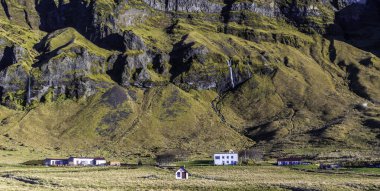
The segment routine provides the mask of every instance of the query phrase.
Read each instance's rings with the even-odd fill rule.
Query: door
[[[182,179],[186,179],[186,177],[187,173],[185,172],[183,172],[182,175]]]

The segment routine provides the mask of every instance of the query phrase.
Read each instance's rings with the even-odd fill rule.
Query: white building
[[[81,157],[70,157],[68,160],[68,164],[74,166],[101,166],[106,165],[106,160],[103,158],[99,158]]]
[[[228,152],[230,153],[218,153],[214,154],[214,165],[237,165],[238,163],[238,154],[233,152]]]
[[[65,165],[74,166],[103,166],[107,165],[107,161],[102,157],[93,158],[91,157],[71,157],[67,159],[59,159],[47,158],[44,160],[44,164],[47,166],[67,166]]]
[[[180,167],[179,170],[176,171],[176,178],[177,180],[184,179],[188,179],[189,174],[185,168],[184,167]]]
[[[105,166],[107,164],[107,160],[106,162],[105,158],[99,157],[100,158],[95,158],[94,161],[94,165],[97,166]]]
[[[68,164],[68,160],[66,159],[58,159],[50,158],[46,158],[44,161],[44,165],[47,166],[63,166]]]

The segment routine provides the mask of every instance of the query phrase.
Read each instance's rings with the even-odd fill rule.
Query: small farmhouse
[[[189,174],[187,170],[183,167],[180,167],[176,172],[176,179],[188,179]]]
[[[44,161],[44,165],[47,166],[63,166],[68,165],[68,159],[60,159],[46,158]]]
[[[95,158],[85,157],[71,157],[67,159],[57,159],[47,158],[44,160],[44,164],[47,166],[63,166],[67,165],[72,166],[103,166],[107,164],[107,161],[102,157]]]
[[[106,165],[106,161],[105,159],[101,157],[97,158],[83,157],[71,157],[68,159],[68,163],[69,165],[78,166],[99,166]]]
[[[302,159],[298,158],[279,158],[281,159],[277,159],[277,165],[280,166],[295,165],[301,165],[302,163]]]
[[[230,153],[218,153],[214,154],[214,165],[237,165],[238,163],[238,154],[233,152],[233,151],[228,152]]]

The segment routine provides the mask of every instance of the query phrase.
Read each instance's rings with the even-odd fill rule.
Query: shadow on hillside
[[[3,92],[4,89],[1,85],[0,87],[0,104],[4,103],[3,102],[3,99],[2,98],[4,93]],[[2,123],[2,122],[1,121],[1,123]]]
[[[8,19],[11,19],[11,14],[10,16],[8,5],[6,1],[5,0],[1,0],[1,4],[6,15]]]
[[[339,40],[345,42],[354,46],[358,48],[372,53],[378,57],[380,57],[380,0],[367,0],[367,4],[361,4],[359,3],[350,5],[338,11],[335,17],[334,24],[331,25],[328,30],[328,35],[325,36],[332,40]]]
[[[14,47],[5,47],[2,58],[1,57],[0,64],[0,71],[1,71],[5,69],[11,65],[17,62],[16,61],[16,60],[14,52]]]
[[[74,28],[81,34],[86,38],[98,46],[106,49],[119,50],[124,50],[125,48],[123,45],[123,39],[122,35],[115,33],[111,34],[110,29],[106,26],[102,26],[105,28],[100,28],[95,22],[100,18],[94,18],[98,15],[95,12],[95,1],[88,2],[83,0],[71,0],[66,3],[62,0],[59,0],[57,4],[54,0],[35,0],[35,6],[40,18],[40,29],[49,33],[59,29],[70,27]]]
[[[38,61],[31,66],[37,68],[38,68],[42,66],[45,62],[47,62],[52,58],[58,55],[60,51],[61,50],[66,47],[73,43],[74,41],[74,39],[71,39],[70,41],[63,45],[50,52],[45,53],[46,50],[43,49],[47,47],[43,47],[43,46],[46,42],[48,39],[48,34],[41,42],[36,45],[35,46],[34,48],[38,50],[39,48],[41,52],[43,52],[44,53],[36,57]]]
[[[186,44],[185,42],[188,37],[188,35],[186,35],[182,37],[181,41],[175,44],[170,54],[170,60],[169,62],[172,66],[169,72],[172,74],[170,81],[171,80],[172,81],[183,73],[189,71],[192,63],[193,61],[193,57],[195,56],[188,56],[194,54],[192,47],[195,43],[193,42]]]

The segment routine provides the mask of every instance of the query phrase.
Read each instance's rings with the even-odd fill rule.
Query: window
[[[222,159],[224,159],[224,156],[222,156]]]
[[[234,159],[234,156],[231,156],[231,159]]]
[[[220,158],[220,156],[215,156],[215,159],[219,160]]]
[[[181,173],[179,172],[177,172],[177,177],[181,177]]]
[[[229,164],[229,161],[227,161],[227,164]]]
[[[229,159],[229,156],[227,156],[227,159]]]

